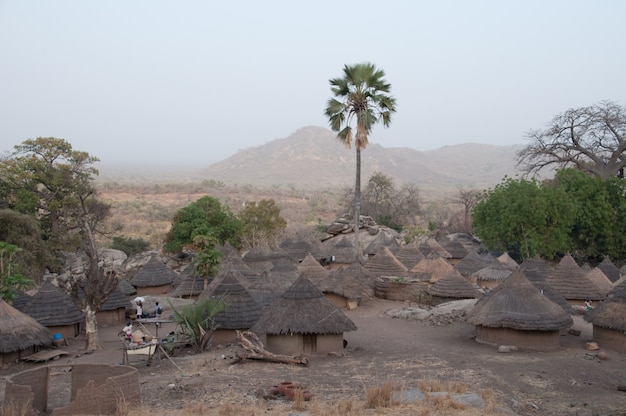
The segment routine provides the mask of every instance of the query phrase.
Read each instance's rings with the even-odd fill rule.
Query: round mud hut
[[[480,298],[467,318],[468,322],[476,325],[476,342],[492,345],[513,345],[523,350],[536,351],[549,351],[558,349],[560,345],[560,331],[570,327],[573,323],[571,315],[567,313],[558,305],[547,298],[529,281],[521,270],[516,270],[512,275],[489,293]]]
[[[305,353],[325,353],[343,350],[343,333],[357,329],[355,324],[338,308],[334,305],[307,279],[301,276],[280,297],[276,299],[255,325],[251,328],[252,332],[266,335],[266,345],[268,350],[274,353],[293,355]]]
[[[130,282],[137,290],[137,295],[142,296],[151,295],[155,296],[170,293],[174,281],[178,281],[180,275],[169,268],[155,256],[152,256],[149,261],[136,272]]]
[[[626,352],[626,283],[622,283],[617,286],[608,294],[606,299],[585,315],[585,320],[591,323],[593,327],[593,339],[600,347],[623,353]]]
[[[0,298],[0,368],[4,368],[17,363],[23,358],[37,352],[40,347],[46,347],[52,345],[53,340],[53,336],[50,330],[42,325],[33,318],[25,314],[14,308]]]
[[[436,282],[428,289],[428,293],[431,297],[430,301],[431,305],[436,305],[450,301],[466,299],[477,299],[481,297],[482,293],[477,285],[473,283],[464,277],[455,269],[453,269]]]
[[[604,299],[603,293],[597,285],[593,283],[582,269],[575,261],[571,255],[567,254],[561,260],[546,279],[546,282],[566,299],[571,306],[579,306],[584,305],[586,301],[592,301],[596,302]]]

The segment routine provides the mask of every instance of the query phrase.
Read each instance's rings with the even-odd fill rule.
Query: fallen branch
[[[230,363],[233,364],[250,359],[267,361],[268,362],[290,364],[304,366],[308,366],[308,359],[301,356],[291,356],[275,354],[265,350],[263,343],[258,338],[255,334],[249,331],[236,331],[236,337],[242,348],[247,351],[245,352],[237,354],[236,358]]]

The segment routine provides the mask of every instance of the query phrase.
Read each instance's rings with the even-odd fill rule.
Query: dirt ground
[[[369,388],[379,386],[390,379],[399,389],[417,388],[421,380],[436,380],[442,383],[461,383],[474,392],[492,391],[497,413],[513,415],[626,415],[626,393],[619,391],[616,386],[626,384],[626,355],[607,351],[608,359],[600,361],[594,352],[584,349],[586,342],[591,340],[591,326],[576,315],[574,328],[582,331],[581,336],[565,335],[561,336],[562,348],[556,352],[542,353],[519,352],[498,353],[495,347],[479,344],[474,341],[474,327],[461,320],[439,325],[431,321],[410,321],[392,318],[384,313],[389,309],[403,307],[404,303],[376,299],[363,303],[359,308],[345,313],[357,324],[358,330],[344,334],[348,344],[344,350],[331,355],[311,355],[308,368],[257,361],[230,364],[239,346],[216,346],[203,354],[194,354],[188,349],[177,350],[171,361],[164,357],[147,366],[144,356],[131,357],[131,364],[140,370],[142,412],[148,411],[152,414],[228,414],[215,412],[229,403],[238,406],[263,402],[265,407],[259,414],[284,414],[278,411],[285,408],[276,401],[258,399],[269,387],[286,380],[305,384],[314,395],[313,401],[338,402],[348,397],[363,398]],[[48,364],[99,363],[121,364],[122,358],[121,344],[116,335],[121,328],[112,327],[99,330],[101,349],[91,354],[80,354],[81,340],[75,338],[66,349],[70,354]],[[24,363],[0,372],[0,402],[4,400],[4,380],[13,373],[44,364]],[[174,328],[166,325],[158,330],[161,337]],[[61,376],[50,384],[58,387],[64,384]],[[310,408],[307,414],[316,414],[314,408]]]

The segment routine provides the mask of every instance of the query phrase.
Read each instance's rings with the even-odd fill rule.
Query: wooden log
[[[308,360],[306,357],[298,356],[291,356],[275,354],[265,350],[263,343],[258,338],[255,334],[249,331],[236,331],[236,338],[240,343],[241,347],[248,352],[237,354],[236,358],[230,363],[232,364],[247,360],[248,359],[259,360],[276,363],[280,363],[304,366],[308,366]]]

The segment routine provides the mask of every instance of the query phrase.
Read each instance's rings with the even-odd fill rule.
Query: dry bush
[[[25,402],[21,402],[16,400],[6,400],[9,402],[3,408],[4,412],[3,413],[4,416],[25,416],[31,414],[32,406],[32,399]]]
[[[448,394],[439,396],[428,396],[425,398],[426,402],[430,404],[433,409],[438,412],[447,412],[453,410],[464,410],[468,407],[464,404],[456,401],[451,398],[449,392]]]
[[[366,395],[366,408],[370,408],[377,409],[383,407],[387,407],[391,405],[392,394],[394,390],[394,386],[391,380],[388,380],[380,386],[374,387],[368,389]]]
[[[295,388],[293,394],[293,406],[294,410],[301,411],[305,409],[304,389],[300,388]]]

